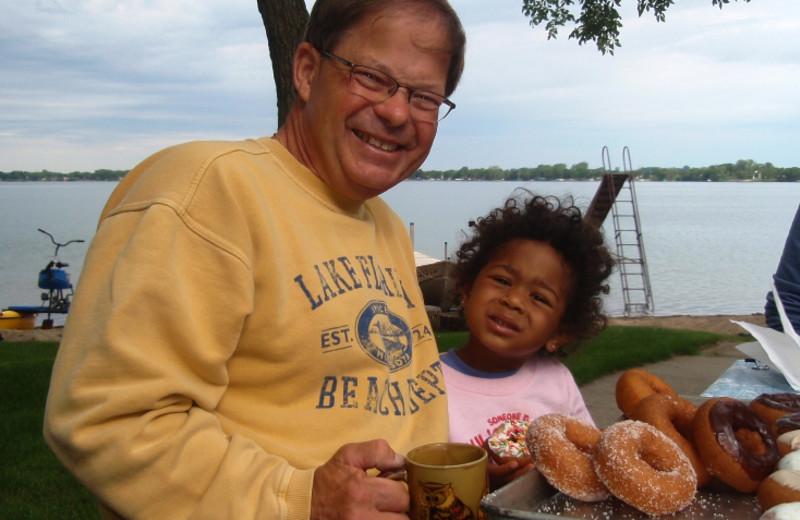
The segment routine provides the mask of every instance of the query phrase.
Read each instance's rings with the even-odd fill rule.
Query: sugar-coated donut
[[[792,393],[766,393],[758,396],[750,402],[750,406],[769,424],[774,435],[778,436],[776,422],[781,418],[785,416],[796,412],[800,412],[800,394]]]
[[[775,421],[775,431],[776,435],[781,435],[788,432],[796,430],[800,430],[800,412],[796,412],[784,416]]]
[[[600,430],[592,424],[580,419],[560,414],[553,413],[541,416],[532,421],[528,428],[526,439],[534,464],[550,484],[566,495],[587,502],[597,502],[610,497],[608,491],[595,472],[591,454],[600,435]]]
[[[640,421],[627,420],[613,424],[604,429],[594,451],[595,470],[602,481],[613,495],[635,508],[650,515],[666,515],[682,510],[693,500],[697,486],[696,475],[687,457],[672,440],[651,425]]]
[[[485,447],[494,461],[499,464],[516,461],[522,466],[531,463],[531,458],[526,443],[526,435],[528,426],[527,422],[514,419],[509,420],[505,420],[496,427],[485,443]]]
[[[764,479],[760,484],[757,491],[757,500],[763,512],[779,504],[800,501],[800,471],[794,470],[777,470]]]
[[[699,407],[693,423],[693,439],[700,455],[710,473],[740,492],[747,493],[755,492],[759,484],[773,469],[779,458],[776,440],[765,421],[751,408],[736,399],[721,397],[709,399]]]
[[[616,384],[615,393],[616,402],[618,407],[627,418],[634,408],[643,398],[654,393],[664,393],[678,397],[677,394],[672,387],[659,377],[644,369],[635,368],[627,370],[621,374]]]
[[[688,458],[696,473],[698,489],[708,484],[712,478],[693,443],[692,424],[697,410],[697,406],[685,399],[667,394],[657,393],[646,397],[637,404],[630,415],[630,419],[642,421],[652,425],[676,443]]]
[[[787,454],[780,458],[777,464],[776,469],[781,469],[800,470],[800,451],[794,451]]]
[[[791,451],[800,450],[800,429],[784,433],[778,436],[777,441],[779,452],[781,456],[785,455]]]
[[[762,514],[759,520],[796,520],[800,519],[800,502],[793,502],[791,503],[786,503],[775,506],[771,508]]]

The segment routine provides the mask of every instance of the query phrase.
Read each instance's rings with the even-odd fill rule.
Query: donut
[[[699,407],[693,422],[693,439],[696,447],[709,472],[733,488],[744,493],[755,492],[759,484],[773,469],[779,458],[776,439],[771,433],[767,424],[754,410],[742,402],[731,398],[720,397],[710,399]]]
[[[800,394],[790,393],[766,393],[758,396],[750,402],[750,406],[769,424],[773,434],[777,436],[776,421],[785,416],[796,412],[800,412]]]
[[[791,503],[786,503],[775,506],[766,511],[758,520],[797,520],[800,516],[800,502],[793,502]]]
[[[493,460],[498,464],[502,464],[514,461],[519,462],[520,466],[527,465],[532,461],[526,443],[526,434],[528,426],[527,422],[519,420],[505,420],[494,429],[489,437],[485,442],[484,448],[488,451]]]
[[[756,498],[763,512],[777,505],[790,502],[796,502],[800,501],[800,471],[796,470],[777,470],[764,479],[760,484],[757,490]]]
[[[776,469],[800,470],[800,451],[793,451],[780,458],[777,464]]]
[[[784,433],[778,436],[777,441],[780,456],[785,455],[791,451],[800,450],[800,429]]]
[[[694,445],[692,430],[692,423],[698,407],[686,399],[662,393],[655,393],[641,400],[632,411],[630,419],[642,421],[651,425],[663,433],[674,442],[688,458],[697,476],[697,487],[701,488],[708,484],[712,478]]]
[[[598,478],[595,472],[591,454],[600,435],[600,430],[590,423],[581,419],[556,413],[551,413],[539,417],[530,423],[526,436],[526,440],[533,462],[537,468],[551,485],[568,496],[586,502],[595,502],[603,500],[610,496],[605,486]]]
[[[613,495],[633,507],[649,515],[666,515],[682,510],[693,500],[697,486],[697,479],[690,461],[671,439],[651,425],[640,421],[626,420],[611,425],[604,429],[594,451],[595,470],[602,481]]]
[[[665,393],[677,397],[677,394],[672,387],[660,378],[648,371],[643,369],[636,368],[627,370],[621,374],[616,384],[615,392],[616,402],[618,407],[627,418],[637,404],[644,398],[654,393]]]
[[[788,414],[776,420],[775,425],[775,434],[780,435],[789,431],[800,430],[800,412],[796,412],[794,413]]]

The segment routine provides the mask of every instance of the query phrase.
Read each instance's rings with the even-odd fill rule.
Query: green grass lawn
[[[54,342],[0,342],[0,379],[3,389],[3,396],[0,400],[0,446],[0,519],[33,520],[88,519],[98,518],[98,506],[94,499],[61,465],[45,444],[42,436],[43,414],[51,370],[58,344]]]
[[[698,331],[636,326],[613,326],[606,329],[597,336],[583,344],[575,351],[560,359],[569,367],[579,385],[583,385],[607,374],[667,359],[674,355],[697,355],[702,348],[716,344],[724,340],[743,341],[740,336],[730,336]],[[438,349],[443,352],[463,345],[467,340],[468,332],[437,333]]]
[[[98,518],[98,509],[94,499],[60,464],[41,438],[43,413],[52,365],[58,346],[55,342],[6,342],[0,342],[0,378],[4,391],[0,408],[0,519],[31,520],[82,520]],[[606,374],[679,355],[696,355],[702,348],[732,338],[741,341],[741,337],[693,331],[645,327],[612,326],[562,360],[570,367],[579,384],[584,384]],[[459,347],[466,341],[467,332],[437,333],[440,352]]]

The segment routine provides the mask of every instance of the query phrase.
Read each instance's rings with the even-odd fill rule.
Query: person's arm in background
[[[773,277],[774,283],[789,320],[794,327],[795,331],[800,331],[800,206],[799,206],[788,234],[777,269]],[[773,295],[771,290],[766,296],[765,312],[766,324],[771,328],[782,331],[783,329]]]

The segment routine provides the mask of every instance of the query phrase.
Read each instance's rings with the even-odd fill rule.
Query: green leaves
[[[543,24],[548,34],[548,39],[553,39],[557,37],[559,29],[574,25],[569,37],[577,40],[580,45],[590,41],[594,42],[601,53],[613,55],[615,49],[622,46],[619,37],[622,24],[619,8],[622,0],[580,0],[576,6],[574,0],[523,0],[522,13],[529,18],[531,27],[537,27]],[[637,10],[640,17],[646,12],[652,11],[657,22],[665,22],[667,9],[674,4],[674,0],[637,0]],[[731,0],[712,0],[712,5],[721,8]]]

